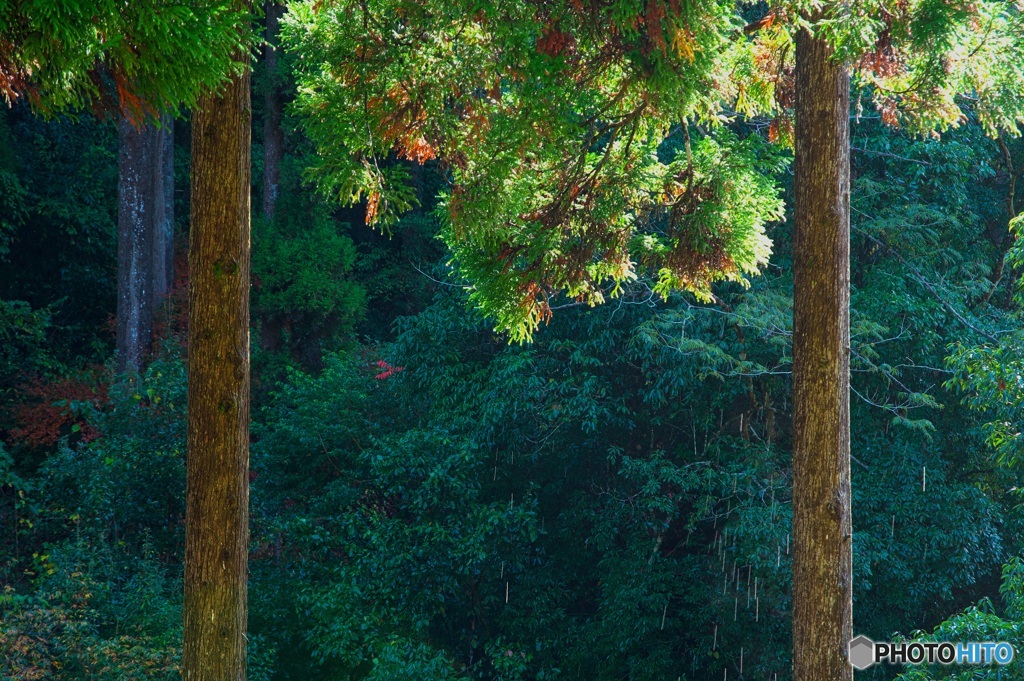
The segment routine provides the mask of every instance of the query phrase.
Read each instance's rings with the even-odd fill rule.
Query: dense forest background
[[[279,188],[273,215],[256,214],[253,227],[253,380],[250,677],[254,679],[648,679],[789,678],[790,373],[792,312],[791,222],[771,225],[772,261],[750,285],[718,284],[708,305],[680,292],[663,300],[642,277],[609,303],[593,308],[565,298],[528,344],[512,344],[473,308],[441,242],[435,202],[445,171],[436,163],[390,159],[413,176],[419,204],[386,233],[366,227],[366,206],[339,208],[306,183],[314,151],[292,109],[292,56],[283,52],[270,69],[260,60],[254,78],[253,206],[263,206],[263,143],[280,145]],[[183,521],[189,116],[174,121],[175,279],[154,317],[152,350],[139,376],[114,371],[117,306],[118,122],[89,114],[45,120],[18,104],[0,111],[0,640],[4,679],[173,679],[180,652]],[[1008,136],[991,140],[973,120],[940,137],[910,137],[856,106],[852,122],[852,384],[855,631],[879,640],[917,633],[1024,642],[1024,578],[1019,490],[1022,320],[1018,286],[1021,257],[1013,230],[1024,143]],[[738,137],[768,136],[767,122],[737,116],[729,126]],[[782,162],[777,177],[791,206],[790,167]],[[951,671],[909,671],[912,679]]]

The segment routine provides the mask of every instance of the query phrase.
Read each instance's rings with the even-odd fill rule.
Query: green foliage
[[[5,120],[0,118],[0,144],[4,150],[4,158],[0,159],[0,257],[4,257],[8,254],[12,235],[25,221],[27,210],[26,203],[27,193],[20,180],[16,171],[15,160],[12,151],[14,147],[12,136]]]
[[[71,447],[66,442],[31,475],[16,469],[15,462],[0,446],[0,494],[5,532],[0,547],[4,591],[0,595],[0,646],[6,653],[0,661],[0,676],[6,679],[96,679],[118,681],[179,678],[184,500],[185,363],[171,346],[136,379],[111,385],[109,402],[102,411],[89,410],[89,422],[103,433],[98,440]],[[250,636],[250,679],[270,681],[275,650],[262,636]]]
[[[152,543],[155,550],[168,557],[178,550],[183,529],[184,501],[185,368],[182,360],[173,356],[152,363],[137,383],[117,383],[110,387],[110,403],[103,412],[91,412],[89,422],[102,433],[102,437],[85,445],[73,447],[63,446],[47,460],[40,472],[46,480],[46,523],[82,523],[114,536],[121,535]]]
[[[989,445],[993,448],[1000,463],[1017,469],[1021,464],[1023,451],[1020,437],[1019,418],[1024,400],[1021,381],[1022,371],[1019,338],[1015,335],[1004,339],[998,346],[968,346],[958,345],[949,359],[950,364],[955,370],[955,375],[948,382],[949,387],[955,387],[964,392],[964,403],[977,410],[994,416],[994,420],[987,423]]]
[[[285,23],[285,40],[297,54],[299,94],[295,104],[322,160],[311,172],[325,191],[348,203],[367,200],[367,223],[389,225],[413,204],[404,164],[387,161],[389,152],[418,163],[437,157],[447,163],[450,187],[442,204],[445,237],[461,272],[474,283],[473,300],[516,340],[526,340],[551,313],[551,299],[561,293],[595,305],[637,275],[637,266],[660,273],[661,289],[683,288],[708,298],[712,282],[751,275],[765,262],[768,246],[763,227],[780,211],[771,182],[757,175],[757,152],[722,135],[702,138],[691,151],[663,160],[658,152],[676,125],[690,121],[717,127],[722,101],[733,101],[742,87],[730,78],[730,70],[754,63],[752,42],[733,39],[740,19],[732,2],[681,4],[645,10],[632,1],[589,9],[561,2],[538,14],[531,3],[423,5],[400,1],[371,3],[295,3]],[[772,81],[760,73],[752,87],[744,89],[745,111],[772,110]]]
[[[421,651],[409,669],[447,657],[458,674],[479,678],[550,678],[560,669],[583,667],[588,678],[614,678],[631,667],[643,679],[687,668],[670,653],[684,644],[673,640],[698,596],[671,581],[672,566],[693,565],[692,549],[681,549],[688,529],[709,507],[679,506],[692,493],[728,484],[706,460],[680,464],[689,442],[673,457],[647,449],[647,434],[634,438],[632,419],[647,421],[642,398],[627,398],[611,386],[633,372],[607,355],[624,328],[601,330],[602,323],[577,320],[590,331],[590,341],[558,340],[531,351],[506,348],[479,321],[460,314],[462,299],[445,298],[402,331],[389,362],[406,369],[380,381],[352,361],[332,360],[318,378],[298,376],[281,389],[254,446],[254,495],[272,503],[261,508],[258,534],[286,571],[278,589],[301,578],[309,582],[298,604],[305,622],[305,644],[324,667],[355,678],[389,676],[383,651],[414,640]],[[588,651],[613,644],[622,655],[602,671]],[[669,593],[682,599],[669,614],[667,632],[655,634]],[[621,442],[604,453],[591,450],[594,442]],[[658,556],[674,547],[681,553],[664,564]],[[636,622],[636,598],[642,599],[646,616]],[[273,559],[258,571],[270,580]],[[306,482],[300,489],[287,481],[301,475]],[[662,653],[647,659],[652,645]]]
[[[6,653],[0,661],[0,675],[13,681],[95,679],[99,681],[131,681],[180,679],[181,591],[180,571],[167,565],[148,543],[139,552],[124,549],[124,543],[81,529],[81,533],[74,539],[47,548],[47,552],[33,555],[37,575],[35,591],[29,596],[18,594],[8,586],[0,596],[0,646]],[[249,679],[268,681],[267,660],[269,652],[261,639],[251,639]]]
[[[365,291],[351,276],[356,260],[355,245],[340,223],[331,216],[324,205],[313,196],[302,192],[297,170],[289,166],[285,171],[275,220],[257,220],[254,231],[252,305],[262,327],[265,347],[271,350],[287,349],[303,360],[312,356],[317,363],[322,349],[336,349],[341,339],[347,336],[365,312]],[[294,165],[299,165],[302,159],[294,159]]]
[[[17,179],[18,190],[14,193],[0,192],[0,290],[0,300],[23,301],[49,318],[47,341],[53,353],[73,366],[83,361],[102,362],[109,351],[111,334],[101,327],[116,309],[116,242],[117,194],[116,132],[113,126],[90,119],[73,122],[64,118],[46,122],[31,116],[26,106],[0,113],[0,138],[6,137],[10,142],[3,152],[10,157],[11,171]]]
[[[358,254],[354,272],[355,278],[365,287],[369,303],[365,320],[359,327],[360,334],[375,340],[381,340],[392,337],[392,322],[395,318],[417,314],[431,303],[433,295],[433,279],[439,281],[448,276],[448,270],[436,265],[446,251],[437,237],[440,227],[433,211],[413,210],[401,217],[392,235],[386,238],[368,227],[360,230],[361,234],[356,234],[358,226],[350,232],[357,241]]]
[[[5,678],[21,681],[36,679],[68,680],[85,678],[118,681],[177,678],[179,649],[164,637],[155,637],[146,632],[146,627],[130,619],[119,620],[120,632],[105,637],[101,632],[101,608],[108,606],[105,590],[109,585],[96,580],[73,565],[57,565],[50,561],[61,557],[45,555],[39,558],[52,573],[33,597],[18,597],[9,590],[0,597],[0,642],[5,652],[0,668]],[[152,600],[166,597],[167,584],[128,584],[127,592],[144,601],[135,605],[146,607],[145,619],[152,620],[168,614],[157,609],[161,604]],[[130,608],[118,608],[117,616],[139,615]],[[168,620],[162,625],[172,627],[176,626]]]
[[[184,374],[181,362],[172,358],[155,362],[137,386],[113,386],[108,412],[88,411],[90,422],[104,433],[100,440],[70,448],[66,443],[29,478],[6,466],[0,484],[15,493],[17,530],[3,551],[7,588],[0,601],[0,643],[7,652],[1,674],[12,679],[177,679],[180,642],[180,574],[178,565],[184,470],[181,456]],[[30,596],[24,593],[26,578],[32,581]]]
[[[607,678],[661,679],[737,673],[742,648],[745,674],[787,677],[789,665],[789,377],[791,358],[791,284],[788,224],[770,234],[779,246],[767,273],[749,285],[718,283],[713,306],[675,293],[661,303],[650,278],[626,284],[617,303],[590,310],[572,302],[527,346],[509,346],[487,321],[463,309],[470,293],[446,284],[452,269],[427,270],[438,282],[434,304],[398,322],[395,342],[331,355],[317,376],[293,371],[258,417],[253,448],[253,630],[273,641],[280,678]],[[898,136],[866,118],[855,129],[853,351],[855,586],[857,629],[879,639],[939,622],[950,612],[989,593],[993,570],[1020,547],[1013,472],[995,465],[985,448],[984,417],[942,392],[950,339],[973,344],[1016,323],[1007,281],[990,280],[1006,243],[995,228],[1006,223],[1007,162],[974,124],[942,141]]]
[[[508,347],[487,323],[462,311],[467,296],[443,286],[434,305],[399,324],[399,336],[372,356],[335,357],[318,377],[294,374],[263,414],[253,454],[260,554],[253,593],[265,593],[276,606],[265,625],[313,659],[324,677],[353,678],[392,674],[380,651],[417,647],[406,668],[418,670],[429,660],[470,678],[671,678],[737,670],[742,647],[745,673],[785,675],[788,668],[788,417],[791,281],[784,249],[777,274],[756,279],[750,288],[720,286],[713,308],[675,294],[662,305],[644,281],[626,288],[618,305],[561,313],[529,347]],[[988,328],[960,297],[984,294],[985,253],[959,249],[980,226],[974,210],[988,201],[942,191],[923,178],[877,183],[877,173],[893,171],[886,157],[867,156],[859,168],[858,221],[855,268],[855,523],[858,629],[881,637],[938,620],[967,593],[974,593],[1014,543],[1006,474],[988,464],[980,421],[934,392],[951,327],[972,338],[955,314]],[[977,171],[982,182],[993,180],[966,144],[949,161],[950,176]],[[404,370],[376,380],[375,355]],[[925,148],[938,159],[934,142],[903,140],[910,156]],[[895,191],[920,201],[911,210],[895,204]],[[299,655],[281,669],[309,674]],[[871,240],[897,233],[901,236],[884,250]],[[861,128],[866,145],[885,130]],[[938,222],[933,204],[952,216]],[[285,596],[297,587],[298,604]]]
[[[0,380],[4,390],[9,391],[16,385],[20,385],[26,376],[34,371],[44,371],[55,367],[55,363],[48,351],[46,333],[50,325],[49,310],[33,310],[25,301],[0,301]]]
[[[283,236],[276,226],[267,226],[257,231],[258,245],[254,253],[254,273],[258,280],[258,305],[265,313],[275,315],[306,314],[323,323],[331,317],[341,317],[340,324],[352,325],[351,317],[356,316],[362,303],[359,289],[342,278],[351,268],[355,259],[355,251],[351,240],[339,233],[338,226],[326,216],[314,214],[311,224],[307,223],[300,234]]]
[[[769,254],[764,225],[779,216],[774,191],[757,154],[738,153],[735,144],[708,143],[706,135],[691,149],[690,124],[717,126],[730,118],[774,115],[767,136],[789,142],[793,34],[805,29],[827,37],[854,68],[885,122],[919,132],[946,130],[974,115],[988,134],[1013,133],[1024,118],[1024,74],[1014,56],[1024,48],[1024,19],[1018,7],[999,1],[952,5],[934,1],[775,6],[743,32],[738,4],[726,2],[692,4],[615,2],[593,7],[565,1],[536,12],[532,4],[362,2],[311,0],[295,4],[286,22],[285,40],[296,54],[299,89],[295,106],[323,161],[311,172],[325,191],[350,204],[366,199],[367,222],[388,225],[413,204],[405,166],[387,159],[389,153],[419,163],[438,156],[448,165],[448,188],[442,203],[443,235],[461,275],[469,280],[473,301],[515,340],[527,340],[552,313],[552,302],[560,293],[593,306],[621,292],[621,285],[647,270],[656,273],[659,294],[682,289],[710,301],[712,283],[757,273]],[[675,126],[686,132],[686,154],[663,160],[659,151]]]
[[[1024,121],[1024,69],[1020,68],[1024,49],[1024,14],[1017,5],[996,0],[970,3],[948,3],[931,0],[918,0],[910,2],[857,2],[842,6],[848,11],[830,19],[824,28],[840,45],[840,54],[857,61],[855,71],[862,85],[868,89],[884,120],[917,133],[946,130],[963,124],[972,111],[988,135],[995,137],[1001,132],[1018,135],[1018,125]]]
[[[941,623],[930,635],[918,631],[913,640],[928,641],[1005,641],[1012,644],[1016,652],[1024,643],[1024,626],[1021,595],[1024,591],[1024,573],[1020,557],[1014,557],[1002,567],[1002,581],[999,590],[1003,602],[1002,615],[998,614],[996,606],[991,600],[986,599]],[[1009,666],[965,667],[920,666],[906,671],[898,677],[902,681],[925,681],[931,679],[947,679],[951,681],[984,681],[1018,677],[1024,669],[1024,664],[1016,654]]]
[[[214,87],[225,81],[230,72],[240,66],[239,59],[251,39],[246,28],[251,14],[237,3],[214,0],[173,4],[162,0],[122,3],[111,0],[53,3],[42,0],[3,0],[0,4],[0,42],[4,47],[0,63],[0,92],[8,102],[26,95],[32,107],[47,114],[101,105],[118,106],[137,117],[180,105],[193,106],[204,89]]]

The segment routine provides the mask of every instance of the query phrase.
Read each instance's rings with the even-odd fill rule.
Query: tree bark
[[[118,123],[118,202],[118,297],[117,301],[116,366],[118,372],[139,371],[149,349],[153,322],[153,261],[151,245],[151,234],[154,208],[153,171],[156,147],[155,131],[151,125],[136,126],[129,118],[122,116]]]
[[[170,288],[173,276],[173,117],[165,113],[158,125],[151,122],[138,125],[125,116],[120,119],[118,125],[119,151],[118,274],[117,343],[116,366],[119,372],[140,371],[150,350],[155,312]]]
[[[269,220],[273,218],[279,190],[280,172],[280,165],[283,153],[283,133],[281,125],[282,111],[281,95],[277,80],[277,62],[276,39],[278,32],[278,23],[282,8],[276,0],[267,0],[265,9],[266,27],[264,50],[264,71],[265,77],[263,135],[263,213]]]
[[[188,444],[182,679],[186,681],[243,681],[246,677],[249,407],[250,172],[251,138],[250,78],[247,69],[244,75],[236,75],[221,94],[203,96],[192,120],[192,149],[189,319]]]
[[[850,479],[849,365],[849,78],[846,66],[833,60],[828,43],[801,29],[796,42],[795,213],[794,258],[794,354],[793,527],[794,549],[793,586],[793,660],[795,681],[851,681],[853,672],[847,658],[852,631],[852,536]]]
[[[169,114],[164,114],[160,120],[160,127],[156,130],[155,153],[153,176],[154,214],[152,228],[153,287],[152,292],[155,310],[157,309],[173,285],[173,230],[174,220],[173,197],[174,187],[173,164],[173,117]]]

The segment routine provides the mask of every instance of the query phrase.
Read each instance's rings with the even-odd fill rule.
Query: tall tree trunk
[[[265,78],[264,101],[263,140],[263,213],[268,218],[273,218],[279,189],[280,165],[283,153],[283,133],[281,125],[282,109],[281,95],[277,80],[277,59],[276,42],[279,18],[282,12],[282,6],[275,0],[267,0],[265,9],[266,27],[264,50],[264,70]]]
[[[246,678],[248,503],[250,208],[250,80],[247,68],[245,75],[236,75],[220,96],[203,96],[192,120],[192,150],[189,320],[188,441],[182,681],[238,681]]]
[[[156,148],[155,129],[149,124],[137,127],[127,116],[122,116],[118,123],[119,152],[118,157],[119,182],[118,187],[118,277],[116,367],[119,372],[140,370],[145,356],[148,352],[152,332],[153,316],[153,260],[151,246],[151,236],[154,207],[153,184],[153,170]]]
[[[119,372],[141,370],[151,345],[154,316],[173,281],[173,127],[173,118],[165,113],[158,124],[150,122],[137,125],[125,116],[118,123],[119,151],[118,276],[117,345],[116,367]]]
[[[793,592],[793,656],[795,681],[851,681],[853,672],[847,658],[852,631],[852,537],[850,475],[849,385],[849,77],[845,66],[833,60],[828,43],[801,29],[796,42],[794,301],[793,531],[794,543]]]
[[[153,289],[154,310],[158,307],[173,285],[173,229],[174,221],[173,198],[174,187],[173,166],[174,122],[171,114],[164,114],[160,120],[160,127],[156,130],[155,155],[153,169],[153,180],[154,210],[152,227]]]

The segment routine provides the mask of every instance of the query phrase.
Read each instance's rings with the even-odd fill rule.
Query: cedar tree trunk
[[[850,473],[849,385],[849,81],[846,66],[833,60],[829,44],[801,29],[796,42],[795,213],[794,257],[793,444],[793,660],[795,681],[851,681],[853,672],[847,657],[852,628],[852,539]]]
[[[187,434],[188,447],[182,681],[242,681],[246,678],[249,410],[250,163],[250,83],[248,68],[243,75],[235,75],[222,93],[202,97],[192,120],[191,228],[189,255],[188,417]]]

